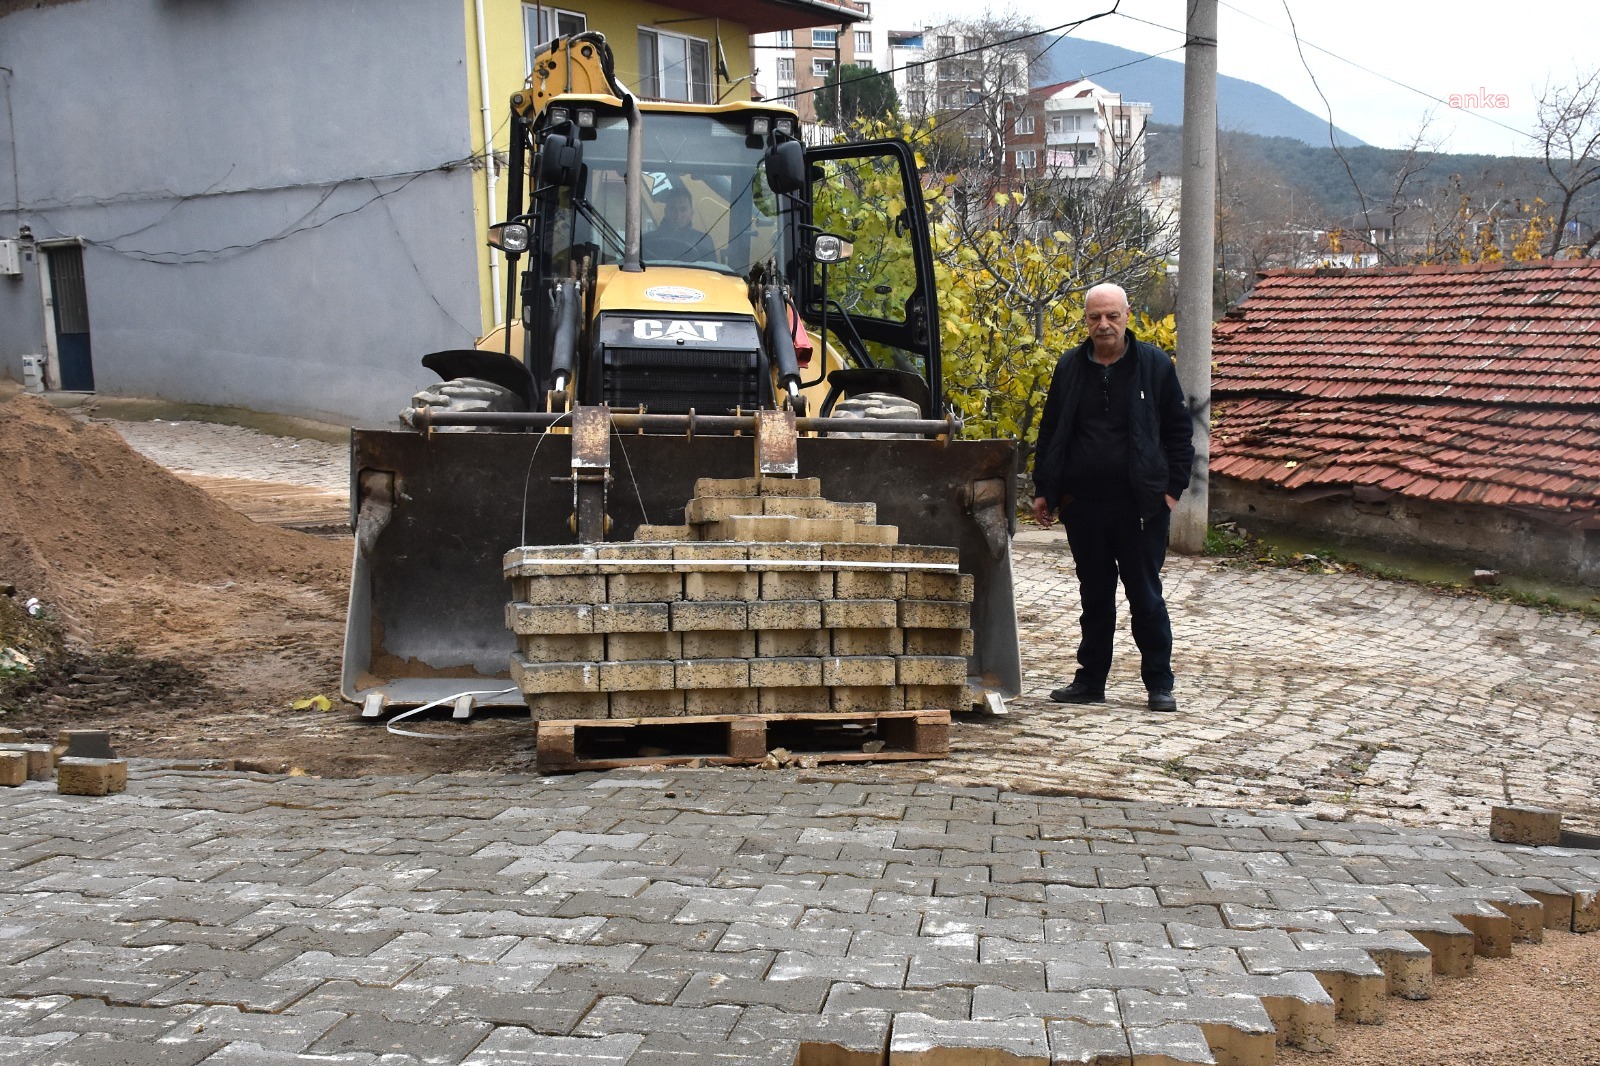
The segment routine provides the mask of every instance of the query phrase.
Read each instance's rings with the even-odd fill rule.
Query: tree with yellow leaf
[[[963,417],[967,437],[1015,437],[1024,469],[1031,457],[1050,377],[1060,355],[1082,340],[1082,293],[1106,280],[1126,287],[1136,298],[1162,276],[1169,247],[1144,205],[1142,188],[1120,169],[1118,179],[1081,184],[1044,181],[1006,189],[958,172],[925,177],[924,198],[932,225],[946,400]],[[860,230],[849,206],[873,199],[872,173],[863,169],[845,201],[818,200],[818,224],[856,240],[856,255],[840,267],[860,275],[859,284],[839,284],[858,301],[900,300],[894,256],[880,257],[873,250],[892,241],[892,235]],[[939,131],[934,119],[907,122],[883,120],[857,122],[849,134],[852,141],[897,137],[917,147],[935,142]],[[1173,317],[1155,320],[1141,313],[1131,327],[1140,338],[1172,350],[1176,342]]]

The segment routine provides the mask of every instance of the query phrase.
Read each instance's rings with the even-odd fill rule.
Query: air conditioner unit
[[[7,276],[16,276],[21,274],[21,263],[20,242],[13,239],[0,240],[0,275]]]

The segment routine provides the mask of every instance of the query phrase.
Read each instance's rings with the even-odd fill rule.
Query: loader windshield
[[[767,259],[787,260],[777,198],[768,188],[764,171],[765,139],[749,134],[750,117],[650,112],[644,116],[642,251],[645,264],[694,266],[742,276]],[[625,231],[627,122],[616,116],[598,119],[595,139],[584,144],[584,162],[588,171],[587,212],[580,212],[572,233],[572,244],[597,246],[599,263],[621,263],[623,250],[616,236]]]

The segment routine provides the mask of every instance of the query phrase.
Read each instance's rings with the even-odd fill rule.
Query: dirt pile
[[[115,432],[104,426],[83,423],[32,396],[18,395],[0,404],[0,467],[5,481],[0,496],[0,577],[52,604],[74,636],[139,642],[139,626],[128,632],[128,595],[141,588],[192,585],[223,590],[267,579],[284,580],[327,592],[344,586],[347,549],[338,544],[254,523],[130,449]]]

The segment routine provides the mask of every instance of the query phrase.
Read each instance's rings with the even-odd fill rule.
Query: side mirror
[[[774,145],[766,155],[766,173],[768,186],[773,192],[781,195],[797,192],[806,186],[806,168],[803,147],[799,141],[787,140]]]
[[[536,193],[548,189],[577,188],[581,179],[583,163],[578,127],[570,121],[551,126],[541,137],[536,159],[535,182]]]

